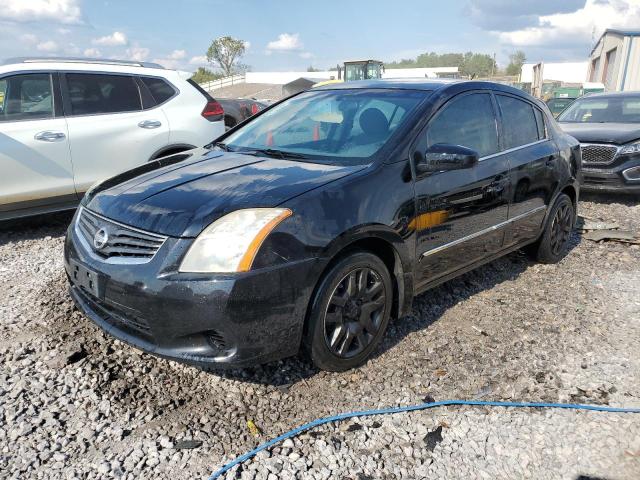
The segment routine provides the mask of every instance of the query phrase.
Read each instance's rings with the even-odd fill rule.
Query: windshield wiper
[[[220,142],[215,142],[213,145],[221,149],[222,150],[226,151],[230,151],[229,148],[226,143]]]
[[[248,151],[240,152],[246,154],[255,155],[259,154],[274,157],[278,157],[282,159],[292,158],[293,159],[305,159],[310,158],[303,154],[292,152],[285,151],[274,149],[268,148],[266,149],[256,149]]]

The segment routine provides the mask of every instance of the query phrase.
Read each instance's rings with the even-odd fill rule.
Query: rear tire
[[[550,212],[543,232],[539,240],[528,248],[529,252],[536,261],[543,263],[550,264],[559,262],[567,253],[571,233],[575,224],[575,208],[570,198],[565,194],[560,194],[556,200]]]
[[[379,343],[385,332],[389,321],[393,299],[393,291],[391,277],[386,266],[379,257],[367,252],[354,252],[338,261],[323,277],[313,299],[303,341],[303,351],[311,362],[319,369],[331,371],[344,371],[362,365],[368,358]]]

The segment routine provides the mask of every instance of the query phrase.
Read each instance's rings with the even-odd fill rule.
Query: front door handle
[[[159,127],[162,125],[160,121],[156,120],[146,120],[139,122],[138,125],[140,128],[149,129],[154,129]]]
[[[35,134],[34,139],[37,140],[47,142],[55,142],[65,140],[66,136],[63,132],[47,131],[43,131]]]

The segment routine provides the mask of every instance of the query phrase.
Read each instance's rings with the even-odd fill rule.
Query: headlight
[[[632,144],[624,146],[620,151],[619,153],[620,155],[627,154],[631,154],[640,153],[640,142],[637,142]]]
[[[182,272],[205,273],[219,273],[242,272],[250,270],[252,264],[256,254],[264,240],[273,229],[282,221],[293,214],[291,210],[283,208],[254,208],[238,210],[230,213],[212,223],[198,236],[189,249],[178,269]]]

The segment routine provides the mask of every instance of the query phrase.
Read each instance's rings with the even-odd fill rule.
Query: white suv
[[[208,144],[224,132],[223,109],[215,100],[205,97],[188,79],[189,73],[165,69],[157,64],[105,60],[69,59],[52,58],[30,59],[11,59],[0,66],[0,220],[75,207],[86,190],[95,182],[163,156]]]

